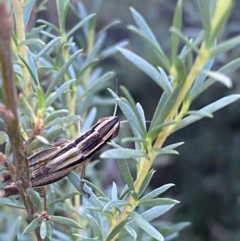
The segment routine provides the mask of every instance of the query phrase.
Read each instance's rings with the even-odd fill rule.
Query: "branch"
[[[0,62],[2,71],[3,83],[4,100],[5,104],[0,106],[0,114],[4,121],[6,125],[7,131],[11,144],[12,152],[14,157],[16,170],[16,177],[11,177],[16,179],[16,185],[19,191],[21,197],[25,206],[30,220],[34,219],[34,207],[26,190],[29,186],[29,180],[28,163],[24,151],[24,145],[21,133],[18,116],[17,105],[17,97],[16,90],[13,79],[12,57],[11,48],[11,40],[12,28],[13,24],[8,7],[8,4],[6,0],[0,2],[0,14],[1,18],[0,31]],[[38,240],[41,240],[40,235],[36,233]]]

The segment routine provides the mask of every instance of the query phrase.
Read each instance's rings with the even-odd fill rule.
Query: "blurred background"
[[[171,188],[164,196],[169,196],[182,202],[160,219],[175,223],[185,221],[191,222],[191,226],[184,230],[177,239],[183,241],[235,241],[240,240],[240,115],[239,108],[240,102],[236,102],[215,114],[213,119],[204,119],[172,135],[165,144],[169,144],[184,141],[185,145],[178,148],[180,156],[165,156],[156,161],[155,168],[156,172],[150,185],[156,187],[169,183],[175,183],[175,187]],[[151,28],[166,53],[169,53],[170,37],[169,29],[171,25],[174,11],[177,0],[155,0],[143,1],[123,0],[119,1],[109,0],[104,0],[99,8],[97,24],[98,30],[117,18],[121,23],[108,30],[106,46],[126,39],[130,42],[127,47],[153,64],[158,65],[148,48],[141,40],[128,31],[127,25],[134,24],[129,8],[131,6],[141,13]],[[151,120],[162,90],[143,73],[125,59],[119,53],[101,62],[101,67],[109,71],[115,71],[120,85],[126,86],[136,101],[141,103],[145,111],[147,120]],[[233,84],[233,89],[228,89],[220,84],[216,84],[209,89],[194,102],[191,109],[198,109],[219,98],[230,94],[240,92],[239,75],[240,70],[230,74]],[[189,37],[195,38],[201,29],[201,24],[198,11],[198,3],[194,0],[184,0],[183,27],[182,31]],[[240,1],[236,0],[235,5],[222,37],[219,41],[232,37],[240,33]],[[102,179],[102,185],[106,187],[112,183],[111,173],[117,173],[117,165],[114,161],[104,163],[96,168],[100,170],[99,175]],[[240,56],[240,47],[232,51],[217,57],[213,69],[217,69],[231,60]],[[39,18],[43,18],[57,25],[57,16],[54,1],[48,1],[47,11],[40,14]],[[93,5],[101,1],[81,1],[90,13]],[[72,26],[77,23],[73,15],[69,13],[67,25]],[[99,108],[99,116],[107,112],[111,115],[112,109],[107,110]],[[117,175],[113,174],[117,183]],[[80,1],[74,0],[73,5]]]

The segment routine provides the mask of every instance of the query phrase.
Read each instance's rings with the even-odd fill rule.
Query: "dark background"
[[[177,240],[208,241],[234,241],[240,240],[240,159],[240,117],[239,108],[240,102],[237,102],[215,113],[213,119],[205,119],[193,124],[171,136],[165,145],[182,141],[186,144],[178,148],[180,156],[165,156],[156,161],[155,169],[157,170],[151,183],[154,188],[167,183],[173,183],[177,185],[165,194],[182,202],[161,219],[168,220],[174,223],[188,221],[193,224],[183,231]],[[142,41],[127,30],[126,26],[134,23],[129,8],[131,6],[141,13],[151,28],[166,53],[169,53],[170,35],[169,30],[177,0],[148,1],[126,0],[117,1],[111,0],[104,0],[98,14],[97,28],[100,29],[116,18],[122,22],[108,31],[106,46],[124,39],[129,39],[128,48],[135,52],[152,63],[158,65],[148,48]],[[101,63],[106,70],[114,70],[120,83],[128,88],[136,102],[140,102],[144,108],[147,120],[151,120],[162,90],[143,73],[125,59],[120,54],[117,54]],[[198,98],[192,105],[191,109],[198,109],[221,97],[234,93],[239,93],[239,70],[230,75],[233,82],[233,89],[228,89],[220,84],[215,84]],[[197,0],[184,0],[183,31],[189,37],[195,38],[201,29],[201,24],[199,16]],[[233,11],[220,41],[240,34],[240,1],[236,1]],[[227,53],[218,56],[213,67],[216,70],[233,59],[240,57],[240,49],[239,47]],[[56,23],[55,9],[50,7],[49,3],[47,20]],[[103,170],[114,173],[115,164],[105,166]],[[90,12],[93,1],[85,0],[83,3]],[[111,175],[106,175],[108,180],[104,178],[103,183],[111,183]],[[70,14],[68,19],[70,26],[74,21]]]

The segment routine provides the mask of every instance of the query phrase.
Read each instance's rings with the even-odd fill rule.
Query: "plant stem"
[[[0,14],[1,18],[0,31],[0,61],[2,69],[3,85],[4,96],[5,104],[7,112],[11,111],[12,115],[6,122],[7,131],[11,144],[12,151],[14,158],[17,172],[16,179],[16,184],[19,190],[19,193],[22,199],[28,214],[30,220],[32,220],[34,216],[34,207],[26,190],[29,186],[29,180],[28,163],[24,151],[24,146],[19,123],[17,105],[17,97],[16,90],[13,79],[12,56],[11,49],[11,45],[12,21],[8,7],[7,1],[2,1],[0,4]],[[41,241],[39,230],[35,232],[36,234],[37,240]]]
[[[27,1],[22,0],[18,0],[18,1],[13,0],[12,3],[13,8],[14,12],[16,28],[18,40],[18,44],[26,40],[25,35],[24,16],[23,17],[24,10],[24,6],[26,2]],[[31,95],[33,92],[30,76],[29,72],[26,66],[22,63],[20,64],[22,71],[22,78],[25,83],[27,97]],[[28,60],[27,49],[26,45],[22,45],[18,47],[18,53],[28,64]],[[33,102],[31,101],[30,100],[30,105],[33,106]]]
[[[196,59],[192,68],[187,77],[179,94],[175,104],[171,110],[165,121],[167,122],[174,120],[176,114],[184,99],[186,95],[190,89],[197,75],[209,58],[209,51],[210,50],[206,49],[204,42],[200,48],[199,55]],[[157,138],[155,142],[153,147],[148,152],[148,159],[143,158],[139,161],[140,165],[138,171],[137,177],[134,184],[137,194],[150,169],[155,159],[157,154],[154,150],[154,148],[161,148],[167,137],[171,134],[175,127],[175,125],[169,125],[164,128]],[[110,232],[118,225],[126,219],[128,215],[137,205],[137,203],[132,196],[128,196],[128,202],[132,204],[132,206],[126,206],[121,213],[117,220],[112,226]],[[117,235],[111,240],[113,241],[117,239],[119,235]],[[182,114],[180,118],[182,118]]]

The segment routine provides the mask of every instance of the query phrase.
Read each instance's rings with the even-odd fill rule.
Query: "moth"
[[[88,159],[100,149],[108,142],[117,136],[119,131],[120,121],[117,116],[111,116],[99,119],[96,124],[76,138],[72,140],[62,142],[50,148],[45,149],[34,154],[28,158],[28,163],[29,167],[37,166],[29,174],[31,186],[34,188],[44,186],[55,182],[61,179],[66,176],[71,172],[77,167],[81,167],[85,168],[85,165]],[[5,197],[19,193],[14,181],[8,185],[4,187],[0,194],[1,197]],[[7,180],[7,177],[4,178]]]

